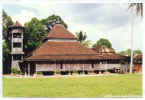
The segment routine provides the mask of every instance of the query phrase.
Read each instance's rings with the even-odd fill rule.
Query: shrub
[[[56,70],[55,73],[56,74],[60,74],[60,71]]]
[[[20,71],[16,68],[12,68],[12,73],[16,74],[20,74]]]
[[[44,74],[41,72],[37,72],[37,74]]]

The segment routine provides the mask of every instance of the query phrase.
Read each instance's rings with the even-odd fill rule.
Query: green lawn
[[[3,96],[6,97],[118,97],[123,96],[134,97],[134,96],[141,97],[142,95],[142,75],[136,74],[132,74],[134,75],[120,75],[100,76],[76,77],[71,77],[51,78],[3,78]]]

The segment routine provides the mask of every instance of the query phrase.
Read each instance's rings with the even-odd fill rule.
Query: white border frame
[[[144,4],[144,0],[43,0],[43,2],[48,2],[53,4],[54,3],[64,4],[69,3],[139,3],[143,2]],[[143,85],[143,98],[3,98],[2,95],[2,87],[0,89],[0,100],[4,99],[5,100],[14,100],[18,99],[17,100],[21,99],[22,100],[27,100],[25,99],[30,100],[28,99],[35,100],[59,100],[57,99],[62,100],[75,100],[73,99],[78,100],[89,100],[87,99],[94,100],[98,99],[101,100],[107,100],[105,99],[109,100],[112,99],[110,100],[114,99],[117,100],[115,99],[119,100],[123,99],[134,100],[142,99],[143,100],[145,95],[144,92],[145,94],[145,85]],[[0,1],[0,26],[1,24],[0,29],[0,55],[1,55],[0,58],[1,59],[0,66],[1,64],[0,74],[1,78],[0,76],[0,85],[2,86],[2,5],[2,1]],[[34,3],[34,1],[35,1],[36,4],[37,2],[37,0],[8,0],[3,1],[3,2],[5,5],[5,1],[9,1],[12,1],[8,3],[11,3],[9,4],[14,3],[18,3],[22,2],[27,4],[28,3]],[[145,84],[145,74],[144,76],[145,68],[145,59],[144,59],[143,60],[143,84]],[[145,54],[144,55],[145,51],[145,46],[144,44],[143,57],[144,58]],[[145,23],[145,19],[143,19],[144,24]],[[145,10],[144,11],[144,16],[145,14]],[[144,37],[145,39],[145,35],[144,33]],[[145,40],[144,38],[144,42],[145,44]],[[145,34],[145,29],[144,32]],[[145,5],[144,8],[145,9]]]

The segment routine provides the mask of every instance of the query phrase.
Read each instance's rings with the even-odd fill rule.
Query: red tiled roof
[[[51,38],[56,39],[54,38],[61,39],[67,39],[65,38],[70,39],[76,39],[75,35],[74,35],[70,32],[67,30],[66,30],[64,26],[60,24],[56,24],[52,29],[48,35],[47,38]]]
[[[97,60],[101,59],[101,57],[96,55],[45,55],[47,56],[43,55],[45,56],[32,56],[27,59],[28,60],[36,60],[34,61],[38,60],[42,61],[40,60],[61,60],[59,61],[64,60],[71,60],[69,61],[74,60],[72,61],[79,60],[95,60],[99,59]]]
[[[118,54],[102,54],[102,58],[108,60],[113,60],[117,59],[115,60],[120,59],[126,59],[126,57],[124,56],[122,56]]]
[[[114,50],[105,46],[100,46],[96,48],[92,48],[95,52],[96,50],[96,54],[102,55],[102,59],[106,59],[110,60],[113,59],[111,60],[118,59],[124,59],[127,57],[123,56],[122,56],[118,54],[116,54]]]
[[[104,51],[100,53],[100,51],[100,49],[98,53],[98,51],[97,52],[89,48],[87,48],[79,43],[79,42],[70,42],[63,41],[65,42],[56,41],[52,41],[52,40],[44,43],[38,48],[32,52],[32,56],[31,56],[25,59],[28,60],[34,60],[32,61],[41,60],[101,60],[118,59],[122,59],[123,57],[119,55],[115,54],[115,52],[113,50],[109,49],[109,53],[107,53],[105,52],[107,51],[108,52],[108,48],[104,48],[104,46],[101,50],[105,50],[105,51]],[[64,28],[63,25],[57,24],[56,24],[47,37],[47,38],[66,39],[76,39],[76,37],[71,33]],[[100,48],[96,49],[98,50]]]
[[[32,56],[28,57],[27,60],[41,59],[46,60],[46,59],[57,60],[64,60],[62,59],[71,60],[86,60],[91,59],[89,60],[94,59],[100,59],[100,56],[97,55],[96,52],[91,49],[87,48],[83,46],[78,42],[60,42],[48,41],[45,43],[37,49],[34,52],[33,50]]]

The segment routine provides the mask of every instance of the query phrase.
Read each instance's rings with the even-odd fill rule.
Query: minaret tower
[[[11,38],[11,55],[12,59],[11,64],[11,69],[14,68],[18,68],[16,69],[20,70],[19,64],[20,63],[18,62],[23,60],[24,51],[23,53],[23,38],[24,28],[17,20],[16,23],[13,25],[9,27],[9,31]]]

